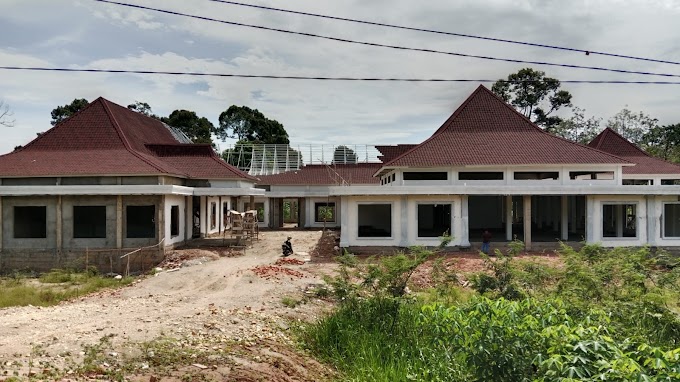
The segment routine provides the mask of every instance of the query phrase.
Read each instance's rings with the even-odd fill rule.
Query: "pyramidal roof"
[[[430,138],[386,163],[384,167],[428,167],[453,166],[516,165],[567,164],[631,164],[626,160],[590,147],[572,142],[545,132],[481,84],[458,108]]]
[[[253,178],[221,160],[208,145],[181,143],[164,123],[121,106],[100,97],[71,117],[58,124],[23,147],[11,153],[0,156],[0,177],[64,176],[167,175],[190,178],[234,179]]]
[[[678,165],[652,156],[629,141],[614,130],[610,128],[605,128],[602,132],[589,143],[588,146],[626,159],[636,164],[635,166],[623,168],[623,174],[680,174],[680,166]]]

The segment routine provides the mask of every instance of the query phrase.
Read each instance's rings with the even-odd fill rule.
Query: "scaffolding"
[[[314,144],[304,145],[272,144],[234,144],[227,147],[223,152],[224,159],[229,163],[253,176],[269,175],[298,170],[306,165],[315,164],[325,165],[371,163],[378,163],[380,152],[372,145],[320,145]]]

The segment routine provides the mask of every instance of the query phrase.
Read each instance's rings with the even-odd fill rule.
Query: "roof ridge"
[[[146,158],[138,152],[132,148],[123,131],[113,113],[109,107],[108,103],[111,102],[99,96],[98,100],[101,99],[104,107],[105,111],[111,120],[113,126],[119,136],[123,142],[125,149],[132,154],[152,167],[163,173],[170,174],[167,170],[159,166]],[[176,174],[181,176],[189,177],[188,174]]]

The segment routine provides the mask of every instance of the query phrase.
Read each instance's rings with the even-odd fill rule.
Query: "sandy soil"
[[[319,277],[333,267],[328,264],[309,264],[310,254],[323,234],[319,231],[274,232],[261,232],[260,239],[247,248],[245,255],[221,250],[193,249],[179,252],[175,258],[189,259],[191,265],[170,272],[166,270],[121,289],[103,292],[48,308],[30,307],[0,309],[0,364],[9,366],[12,361],[28,359],[39,345],[43,357],[55,362],[59,357],[83,355],[84,345],[96,345],[103,337],[110,338],[114,348],[125,344],[152,340],[161,336],[177,338],[214,334],[231,342],[243,341],[246,346],[257,341],[276,341],[286,337],[290,319],[313,320],[320,311],[320,304],[308,303],[292,309],[281,304],[285,296],[300,296],[309,285],[322,282]],[[280,257],[281,242],[290,234],[296,254],[289,258],[301,260],[274,264]],[[285,380],[313,380],[319,376],[308,376],[302,371]],[[264,275],[255,272],[268,266],[287,270],[269,271]],[[170,261],[168,266],[177,266],[181,261]],[[269,380],[280,380],[272,376]]]

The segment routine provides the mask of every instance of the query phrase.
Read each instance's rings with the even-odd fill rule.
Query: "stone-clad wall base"
[[[0,253],[0,273],[8,273],[15,270],[22,270],[44,272],[57,268],[62,268],[82,270],[89,266],[94,266],[102,273],[121,273],[125,272],[128,262],[127,258],[120,259],[120,256],[128,252],[114,249],[106,250],[92,250],[88,251],[82,250],[63,251],[59,252],[55,250],[5,250]],[[129,262],[130,272],[144,272],[148,271],[164,259],[164,250],[155,248],[134,253],[130,257]]]

